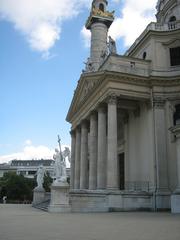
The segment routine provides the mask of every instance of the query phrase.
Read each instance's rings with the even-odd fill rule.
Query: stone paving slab
[[[79,214],[75,213],[61,214],[53,214],[34,209],[29,205],[13,205],[5,204],[7,205],[0,204],[0,240],[117,240],[180,240],[180,215],[174,215],[170,213],[155,213],[141,212],[131,213],[133,212],[125,213],[109,213]]]

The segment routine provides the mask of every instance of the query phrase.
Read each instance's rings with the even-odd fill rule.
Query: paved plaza
[[[80,214],[75,213],[63,214],[52,214],[34,209],[29,205],[4,205],[0,204],[0,239],[3,240],[114,240],[118,239],[123,240],[180,240],[180,215],[173,215],[169,213],[155,213],[141,212],[131,213],[133,212],[126,213],[122,213]]]

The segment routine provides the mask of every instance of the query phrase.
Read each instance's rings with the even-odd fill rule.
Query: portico
[[[86,67],[81,76],[74,94],[72,102],[67,115],[67,121],[71,123],[72,146],[71,173],[71,184],[70,199],[73,211],[89,212],[123,210],[159,210],[170,209],[170,195],[175,189],[178,179],[175,167],[177,160],[173,133],[169,133],[169,129],[175,125],[175,120],[180,119],[180,103],[178,102],[180,89],[179,78],[180,71],[178,66],[171,67],[166,63],[171,63],[167,58],[171,49],[177,47],[179,40],[175,41],[175,32],[164,28],[156,29],[147,28],[123,57],[116,53],[116,43],[110,36],[107,44],[108,30],[114,19],[114,12],[106,11],[107,1],[103,0],[93,0],[90,14],[85,27],[91,31],[91,44],[90,57],[86,63]]]

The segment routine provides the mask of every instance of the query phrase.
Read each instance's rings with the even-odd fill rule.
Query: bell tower
[[[90,15],[86,23],[86,28],[90,30],[91,32],[91,41],[90,60],[93,67],[93,71],[97,71],[100,65],[101,58],[102,52],[106,50],[107,48],[107,38],[108,30],[114,19],[114,12],[110,12],[105,9],[107,9],[108,1],[106,0],[93,0]]]

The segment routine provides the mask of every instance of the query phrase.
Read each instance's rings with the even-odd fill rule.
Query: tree
[[[44,182],[43,186],[46,192],[50,192],[50,188],[53,181],[53,180],[50,176],[49,172],[47,172],[44,177]]]
[[[16,173],[14,172],[8,172],[7,174],[6,172],[0,182],[1,192],[1,199],[5,194],[7,197],[7,198],[9,201],[14,200],[22,201],[27,200],[32,200],[32,191],[35,186],[35,182],[34,179],[30,179],[26,178],[22,175],[16,175]]]

